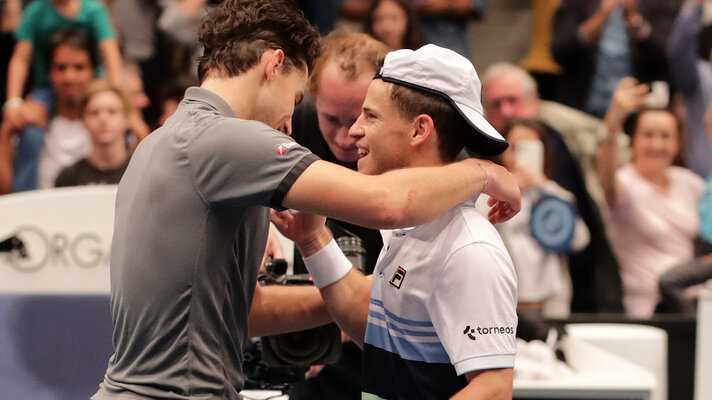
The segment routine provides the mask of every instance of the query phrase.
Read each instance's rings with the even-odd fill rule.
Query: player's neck
[[[200,87],[216,94],[222,98],[231,108],[240,119],[252,119],[255,104],[254,100],[257,96],[259,88],[258,84],[259,80],[251,76],[254,70],[250,70],[237,76],[228,78],[212,77],[206,77]]]
[[[433,149],[429,149],[421,148],[417,150],[411,148],[411,152],[412,151],[418,152],[409,157],[407,168],[426,167],[434,167],[443,166],[449,163],[444,161],[443,161],[440,156],[439,152],[437,148]]]

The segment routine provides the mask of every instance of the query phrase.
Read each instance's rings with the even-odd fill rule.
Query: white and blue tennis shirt
[[[384,245],[374,272],[364,348],[363,379],[363,399],[447,399],[468,384],[463,374],[477,370],[514,367],[517,295],[515,271],[511,260],[495,228],[469,203],[462,203],[432,222],[412,228],[382,232]]]

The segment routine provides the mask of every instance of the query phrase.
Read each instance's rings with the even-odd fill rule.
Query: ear
[[[414,119],[410,135],[410,142],[413,147],[421,147],[433,140],[436,139],[435,134],[435,126],[431,117],[426,114],[420,114]]]
[[[283,64],[285,56],[283,50],[279,49],[269,50],[264,53],[262,57],[265,64],[264,70],[265,74],[265,79],[268,83],[274,78],[279,71]]]

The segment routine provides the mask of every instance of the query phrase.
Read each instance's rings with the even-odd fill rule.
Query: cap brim
[[[466,147],[477,155],[486,156],[488,157],[498,155],[505,151],[509,145],[507,141],[502,136],[480,113],[466,106],[457,104],[452,102],[455,107],[462,116],[476,132],[475,134],[465,134],[462,138]]]
[[[495,156],[500,154],[508,148],[509,144],[485,119],[481,113],[469,107],[457,103],[449,96],[443,92],[399,79],[391,77],[383,76],[379,70],[374,77],[374,79],[382,79],[383,81],[407,87],[417,91],[425,92],[436,96],[445,100],[465,119],[475,132],[462,132],[463,145],[477,155],[487,157]]]

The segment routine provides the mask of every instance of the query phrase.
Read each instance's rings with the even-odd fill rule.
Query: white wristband
[[[320,289],[330,285],[336,282],[345,276],[352,268],[352,264],[339,248],[333,238],[327,245],[312,255],[303,259],[306,267],[311,275],[316,287]]]

